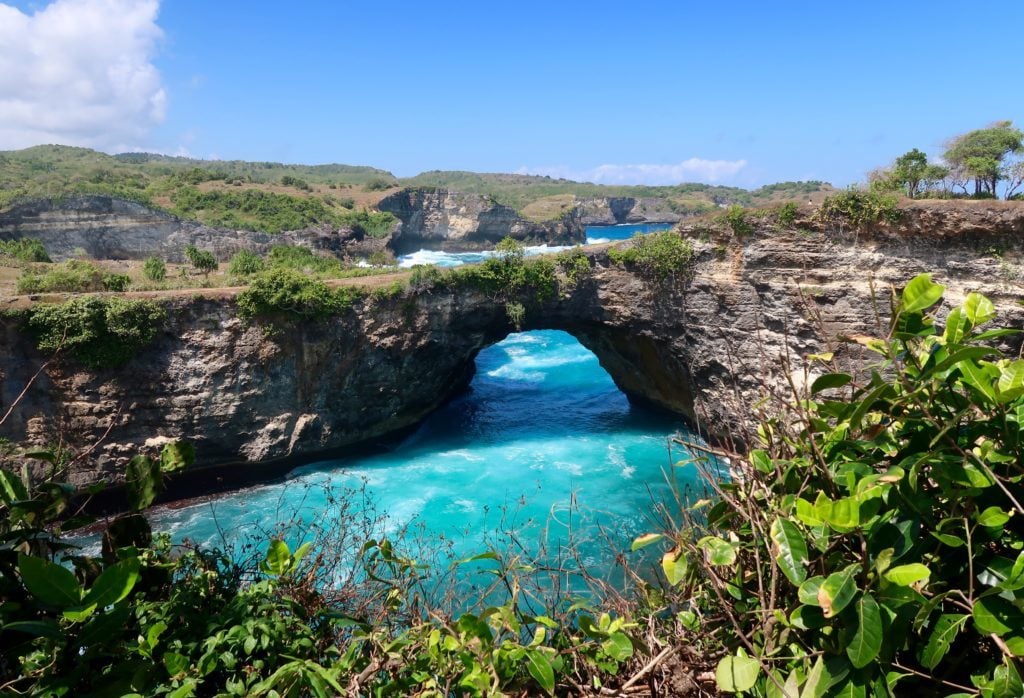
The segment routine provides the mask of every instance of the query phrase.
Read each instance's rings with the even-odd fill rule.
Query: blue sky
[[[59,0],[54,2],[0,2],[0,74],[8,61],[15,75],[0,79],[0,123],[13,102],[26,124],[19,133],[16,117],[0,128],[0,148],[19,147],[46,136],[109,150],[136,148],[206,157],[295,162],[370,164],[405,176],[432,169],[533,172],[609,181],[706,181],[753,186],[773,181],[816,178],[847,185],[914,146],[938,156],[945,138],[1002,118],[1024,123],[1019,43],[1011,37],[1024,22],[1024,4],[907,3],[609,2],[424,3],[420,2],[211,2],[204,0]],[[94,114],[96,119],[39,125],[56,101],[61,114]],[[133,76],[106,90],[96,87],[111,74],[111,65]],[[82,104],[60,102],[62,78],[80,94]],[[51,71],[46,52],[68,52],[80,43],[72,56],[56,56],[63,70]],[[46,105],[19,105],[48,89],[54,94]],[[26,19],[4,39],[5,14]],[[68,16],[58,30],[44,27],[57,10]],[[18,52],[36,52],[27,70]]]

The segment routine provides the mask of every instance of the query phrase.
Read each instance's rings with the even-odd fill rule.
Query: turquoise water
[[[353,540],[404,533],[423,542],[404,546],[418,559],[441,551],[450,561],[512,544],[523,554],[555,555],[571,541],[586,566],[610,571],[615,554],[626,550],[634,536],[659,528],[653,513],[656,504],[671,496],[670,480],[690,470],[671,465],[682,454],[669,452],[668,439],[683,426],[670,416],[631,405],[599,365],[595,356],[569,335],[558,330],[515,334],[479,354],[477,372],[469,390],[429,417],[413,434],[385,454],[313,464],[295,471],[286,481],[227,494],[203,503],[151,512],[154,529],[169,532],[175,541],[187,540],[244,553],[247,539],[256,539],[255,551],[265,547],[265,540],[279,528],[293,545],[333,526]]]

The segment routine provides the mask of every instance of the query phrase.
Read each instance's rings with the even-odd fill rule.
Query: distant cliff
[[[243,248],[264,254],[273,245],[299,245],[341,256],[369,254],[384,247],[387,241],[370,239],[357,230],[327,226],[276,234],[213,228],[160,211],[139,203],[107,196],[85,196],[56,201],[40,201],[19,205],[0,213],[0,241],[26,237],[38,238],[56,262],[75,256],[79,250],[96,259],[142,259],[155,254],[173,262],[182,262],[184,248],[190,244],[212,252],[219,259],[224,261]]]
[[[554,221],[536,222],[525,219],[512,208],[497,203],[485,195],[453,192],[444,189],[412,188],[399,191],[384,198],[376,205],[380,210],[390,212],[400,220],[400,227],[394,232],[390,246],[398,255],[424,248],[449,251],[461,251],[493,249],[496,243],[507,236],[529,245],[567,245],[585,242],[585,226],[577,215],[570,214]]]
[[[611,225],[653,223],[674,223],[680,221],[682,217],[670,209],[665,199],[649,197],[642,198],[624,197],[597,197],[578,200],[575,206],[576,214],[583,225]]]

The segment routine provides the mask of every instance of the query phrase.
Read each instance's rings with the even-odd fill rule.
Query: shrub
[[[167,275],[167,269],[166,264],[163,259],[155,256],[150,256],[145,261],[143,267],[143,275],[147,280],[157,282],[163,281]]]
[[[397,184],[393,181],[382,177],[375,177],[367,181],[364,186],[364,189],[369,192],[378,191],[383,191],[391,188]]]
[[[308,248],[300,246],[280,245],[271,248],[266,261],[271,267],[281,269],[289,269],[306,273],[325,274],[336,274],[343,270],[343,264],[336,258],[317,254]]]
[[[368,263],[375,267],[382,267],[393,266],[397,264],[397,262],[393,254],[385,250],[373,252],[367,259]]]
[[[305,180],[289,175],[283,175],[280,180],[281,185],[286,186],[293,187],[303,191],[311,191],[311,187]]]
[[[794,202],[787,202],[778,207],[775,213],[775,217],[778,224],[784,227],[789,227],[793,225],[799,212],[799,206]]]
[[[349,226],[369,237],[379,239],[386,237],[391,231],[397,220],[391,213],[363,209],[358,211],[347,211],[339,217],[340,224]]]
[[[591,274],[591,261],[586,253],[581,249],[577,247],[558,254],[557,261],[558,266],[565,276],[570,286],[574,286]]]
[[[726,212],[722,214],[721,219],[732,231],[737,238],[744,238],[750,236],[754,231],[754,227],[747,218],[747,214],[743,207],[738,205],[733,205],[728,208]]]
[[[38,305],[29,310],[28,327],[37,335],[38,349],[49,352],[66,351],[91,369],[106,369],[124,365],[138,350],[152,342],[166,316],[166,311],[154,302],[114,297],[85,296],[71,299],[59,305]]]
[[[212,253],[204,250],[200,250],[193,245],[190,245],[185,248],[184,254],[189,261],[193,268],[200,272],[207,278],[211,272],[216,270],[218,266],[217,260]]]
[[[51,259],[40,241],[34,238],[21,238],[16,240],[6,241],[0,240],[0,262],[4,257],[23,263],[50,263]]]
[[[613,247],[608,250],[609,259],[615,264],[636,266],[644,274],[659,280],[673,279],[676,274],[685,271],[692,260],[694,254],[692,244],[673,230],[664,232],[635,236],[628,247]]]
[[[261,257],[250,250],[241,250],[232,257],[229,266],[229,273],[234,276],[239,277],[248,276],[262,271],[267,267],[264,261]]]
[[[322,281],[308,277],[291,269],[274,268],[254,276],[248,288],[237,297],[240,316],[249,320],[259,317],[290,316],[321,319],[338,314],[352,305],[362,294],[361,290],[351,287],[344,287],[332,290]]]
[[[42,272],[27,268],[17,282],[17,292],[21,294],[52,293],[76,293],[106,291],[126,291],[131,282],[127,275],[103,272],[91,262],[80,260],[68,260],[68,261]]]
[[[1022,689],[1015,658],[1024,655],[1024,520],[1021,465],[1024,461],[1024,361],[996,350],[992,343],[1011,331],[982,329],[996,316],[992,302],[973,292],[948,313],[944,329],[927,310],[940,302],[944,290],[925,273],[908,283],[893,310],[891,328],[884,340],[859,336],[848,340],[878,354],[881,362],[864,381],[844,373],[827,373],[815,379],[793,404],[762,423],[759,444],[745,456],[733,455],[734,481],[721,483],[708,464],[704,469],[718,495],[709,508],[694,510],[663,565],[671,583],[693,590],[693,602],[705,619],[703,634],[721,633],[731,651],[720,662],[717,677],[722,691],[772,694],[772,686],[791,686],[793,695],[927,695],[952,687],[986,696],[1019,695]]]
[[[898,199],[896,195],[875,190],[864,191],[852,188],[844,192],[826,197],[816,215],[821,220],[828,222],[846,222],[856,229],[868,225],[881,222],[893,223],[899,220],[900,212],[897,207]]]

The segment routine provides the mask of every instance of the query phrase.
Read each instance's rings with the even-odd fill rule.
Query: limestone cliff
[[[585,229],[578,217],[570,215],[556,221],[534,222],[521,217],[514,209],[497,203],[484,195],[454,192],[442,189],[417,188],[400,190],[378,202],[378,209],[394,214],[401,222],[390,243],[396,254],[403,254],[423,248],[450,251],[461,251],[493,249],[496,243],[507,236],[529,245],[551,244],[558,245],[582,243],[585,239]]]
[[[89,372],[69,361],[50,364],[0,431],[0,437],[40,443],[98,444],[92,456],[75,465],[77,483],[116,478],[125,459],[149,439],[186,438],[196,443],[201,465],[311,459],[414,424],[467,384],[477,352],[512,331],[501,302],[475,291],[434,288],[389,299],[369,299],[331,321],[300,323],[274,331],[240,322],[231,299],[177,297],[159,340],[118,371]],[[1003,324],[1024,327],[1023,205],[908,207],[900,224],[856,232],[807,225],[786,232],[763,228],[747,240],[704,238],[690,273],[665,282],[652,281],[610,262],[602,245],[586,249],[594,265],[593,274],[552,301],[527,303],[525,329],[555,328],[569,331],[594,352],[617,384],[632,398],[658,405],[698,423],[708,434],[720,435],[749,426],[749,408],[767,388],[785,387],[791,374],[802,381],[806,355],[830,350],[854,369],[865,362],[858,345],[838,343],[837,336],[876,331],[876,310],[885,319],[889,289],[926,270],[949,287],[946,303],[956,303],[967,291],[980,291],[995,301]],[[12,319],[0,319],[0,414],[6,410],[45,359]]]
[[[213,228],[154,209],[139,203],[107,196],[87,196],[55,202],[41,201],[17,206],[0,213],[0,241],[26,237],[38,238],[56,262],[76,256],[78,249],[97,259],[142,259],[155,254],[173,262],[182,262],[185,246],[192,245],[210,251],[220,260],[226,260],[239,250],[246,249],[263,254],[273,245],[299,245],[341,256],[366,255],[385,247],[387,241],[364,237],[361,231],[327,226],[272,235],[264,233]]]
[[[586,226],[594,226],[651,223],[674,223],[681,220],[681,216],[670,209],[664,199],[650,197],[646,198],[620,197],[599,197],[578,200],[575,207],[581,222]]]

